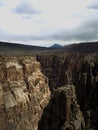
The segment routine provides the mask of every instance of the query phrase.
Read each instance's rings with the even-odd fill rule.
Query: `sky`
[[[63,45],[82,42],[89,41],[98,41],[98,0],[0,0],[0,41],[6,41],[25,44],[31,45],[44,46],[50,46],[55,43],[59,43],[59,44]]]

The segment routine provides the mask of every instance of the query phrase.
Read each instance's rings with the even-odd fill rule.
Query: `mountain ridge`
[[[65,46],[65,51],[70,52],[93,52],[98,51],[98,42],[97,41],[95,42],[85,42],[76,44],[76,43],[69,45]]]
[[[4,53],[9,54],[26,54],[24,53],[28,54],[32,54],[37,52],[38,51],[42,51],[47,50],[47,47],[36,46],[32,45],[27,45],[15,43],[4,42],[0,42],[0,54],[6,54]]]
[[[28,45],[15,43],[3,42],[1,40],[0,45],[0,54],[18,54],[16,55],[24,54],[24,55],[28,54],[26,55],[31,54],[36,54],[40,52],[42,53],[45,52],[61,52],[65,53],[66,52],[71,52],[69,53],[74,52],[82,53],[85,52],[97,52],[98,50],[98,44],[97,40],[96,42],[91,42],[77,43],[76,45],[76,43],[69,45],[61,46],[63,45],[55,44],[51,45],[53,46],[48,47],[44,47],[32,45]]]

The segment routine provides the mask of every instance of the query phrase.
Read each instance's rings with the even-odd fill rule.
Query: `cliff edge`
[[[43,75],[40,69],[40,65],[39,62],[36,61],[35,58],[31,57],[24,56],[20,57],[13,57],[15,56],[10,57],[4,56],[0,56],[0,130],[37,130],[38,124],[39,121],[43,112],[44,107],[47,105],[50,97],[50,92],[48,88],[48,82],[47,78]]]

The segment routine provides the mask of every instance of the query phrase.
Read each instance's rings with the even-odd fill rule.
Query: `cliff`
[[[53,53],[49,54],[36,55],[36,58],[29,56],[0,56],[0,130],[98,130],[98,124],[97,126],[98,118],[98,60],[98,55],[95,53],[92,54],[88,53],[60,53],[58,54]]]
[[[43,113],[42,117],[39,123],[39,129],[37,130],[85,130],[85,125],[84,118],[82,112],[81,113],[78,103],[77,105],[77,101],[75,93],[75,87],[72,85],[66,85],[68,86],[63,86],[57,89],[53,92],[53,96],[52,96],[50,101],[48,105],[45,109]]]
[[[98,55],[95,53],[72,53],[74,54],[69,53],[65,54],[66,53],[62,54],[56,55],[58,54],[43,55],[37,56],[37,60],[41,63],[42,71],[49,79],[49,86],[52,93],[54,93],[55,89],[56,89],[61,86],[72,85],[74,85],[76,92],[76,94],[78,105],[80,105],[80,110],[82,111],[85,122],[85,130],[97,130],[98,128],[97,122],[98,122],[98,82]],[[74,130],[73,128],[72,130]]]
[[[46,77],[41,73],[39,61],[38,63],[35,59],[36,58],[23,56],[21,57],[13,57],[15,56],[10,57],[4,56],[0,56],[0,130],[37,130],[38,124],[39,121],[43,112],[44,107],[47,105],[50,97],[50,92],[48,88],[48,81]]]
[[[61,55],[49,54],[45,54],[47,55],[37,55],[36,58],[40,63],[41,65],[41,69],[44,74],[48,77],[49,81],[49,86],[51,91],[53,91],[53,89],[58,87],[61,86],[62,86],[62,81],[60,80],[61,76],[63,69],[62,71],[64,64],[65,60],[67,56],[67,54],[62,54],[64,55],[59,54]]]

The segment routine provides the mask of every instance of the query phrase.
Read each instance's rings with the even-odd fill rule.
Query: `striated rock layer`
[[[0,130],[37,130],[38,124],[39,121],[43,112],[44,107],[47,105],[50,97],[50,92],[48,88],[48,82],[47,78],[43,75],[40,69],[40,64],[32,57],[13,57],[1,56],[0,59]]]

